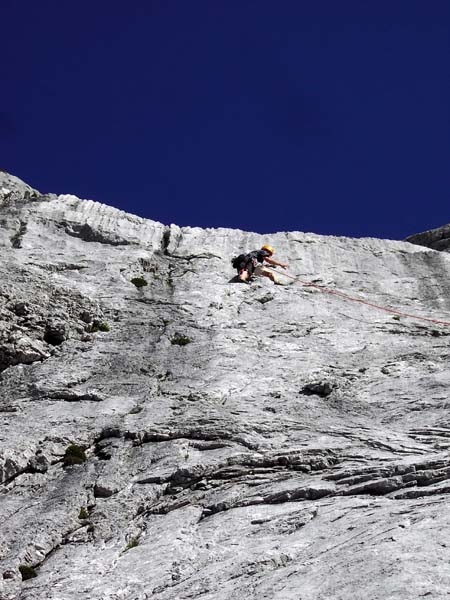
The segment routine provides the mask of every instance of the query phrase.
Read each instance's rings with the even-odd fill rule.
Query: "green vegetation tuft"
[[[104,322],[94,321],[94,322],[91,327],[90,330],[91,333],[95,333],[99,331],[104,332],[109,332],[110,330],[108,323]]]
[[[108,324],[104,321],[99,321],[95,320],[89,328],[89,333],[97,333],[97,331],[111,331],[111,330]]]
[[[139,539],[136,537],[132,537],[129,541],[127,545],[124,550],[124,552],[125,552],[139,545]]]
[[[32,578],[37,577],[37,573],[34,568],[28,565],[20,565],[18,568],[21,574],[23,582],[24,581],[25,581]]]
[[[141,277],[136,277],[130,280],[132,284],[136,286],[137,288],[141,288],[148,285],[148,283],[145,278]]]
[[[66,448],[65,453],[63,459],[63,463],[65,467],[84,463],[87,459],[84,448],[75,444],[71,444]]]
[[[171,344],[174,345],[184,346],[192,342],[192,339],[186,336],[181,335],[179,334],[175,334],[171,339]]]
[[[89,518],[89,514],[85,507],[81,507],[78,517],[79,520],[85,520]]]

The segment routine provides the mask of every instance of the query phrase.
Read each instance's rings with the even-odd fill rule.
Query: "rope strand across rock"
[[[414,319],[429,322],[446,326],[450,326],[450,322],[433,318],[416,315],[393,309],[369,302],[360,298],[354,297],[339,291],[315,284],[311,282],[304,281],[299,278],[283,272],[284,271],[277,271],[277,273],[285,276],[292,280],[301,284],[306,287],[312,287],[325,293],[343,298],[347,300],[360,303],[389,313]]]

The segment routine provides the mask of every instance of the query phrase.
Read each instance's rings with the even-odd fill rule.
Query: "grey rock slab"
[[[450,527],[447,508],[450,489],[449,326],[386,312],[370,304],[443,321],[450,321],[450,257],[412,243],[367,238],[357,239],[292,232],[263,236],[237,230],[167,226],[69,195],[43,195],[12,176],[0,172],[1,201],[0,264],[0,462],[1,488],[0,599],[5,600],[160,600],[259,598],[307,600],[446,598],[449,587],[448,542]],[[299,280],[286,287],[258,279],[249,285],[234,284],[230,258],[269,242]],[[64,457],[69,444],[84,450],[87,462],[65,468]],[[20,565],[35,567],[37,577],[22,582]]]

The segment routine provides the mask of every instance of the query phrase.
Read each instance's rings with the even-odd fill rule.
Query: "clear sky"
[[[233,227],[266,233],[283,230],[311,231],[327,234],[397,238],[450,222],[450,2],[446,0],[148,0],[115,1],[3,0],[1,14],[0,168],[17,175],[42,192],[70,193],[97,200],[164,223],[209,227]]]

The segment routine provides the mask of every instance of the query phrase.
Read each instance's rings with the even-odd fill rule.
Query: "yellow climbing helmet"
[[[263,245],[261,249],[261,250],[265,250],[269,252],[270,252],[271,256],[274,252],[274,248],[269,245]]]

